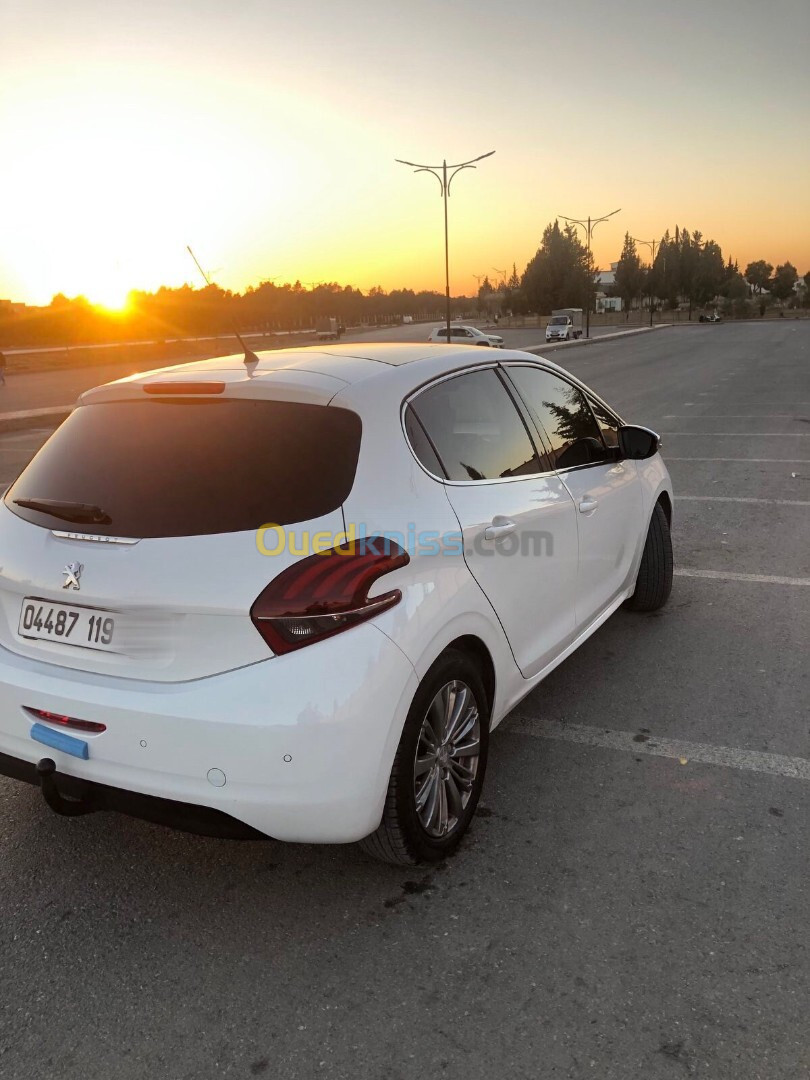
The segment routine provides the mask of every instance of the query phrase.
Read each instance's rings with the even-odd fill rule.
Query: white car
[[[89,391],[7,492],[0,508],[0,773],[39,785],[48,804],[62,815],[113,809],[198,832],[326,843],[362,841],[369,852],[394,862],[436,861],[454,849],[471,820],[483,785],[490,730],[623,603],[648,612],[664,603],[672,586],[671,485],[654,432],[625,424],[603,401],[562,368],[531,355],[510,350],[494,356],[448,346],[351,344],[215,359],[138,375]]]
[[[449,342],[459,344],[503,348],[503,338],[498,335],[485,333],[476,327],[469,325],[451,325]],[[429,336],[428,341],[432,343],[444,343],[448,341],[447,327],[443,326],[434,329]]]

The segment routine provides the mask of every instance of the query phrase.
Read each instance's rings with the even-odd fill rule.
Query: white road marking
[[[774,463],[797,464],[810,464],[810,459],[769,459],[713,457],[709,458],[699,457],[673,457],[667,454],[664,460],[669,461],[721,462],[744,463]]]
[[[692,438],[704,438],[709,435],[733,435],[739,439],[741,435],[747,438],[767,438],[772,435],[782,438],[810,438],[810,431],[659,431],[659,435],[688,435]]]
[[[615,731],[583,725],[566,724],[514,713],[502,727],[505,732],[568,742],[640,755],[658,756],[686,762],[716,765],[796,779],[810,780],[810,759],[664,738],[651,735],[644,741],[635,741],[640,737],[631,731]]]
[[[662,417],[665,419],[675,419],[685,418],[698,420],[709,419],[729,419],[734,418],[757,419],[796,419],[794,413],[784,414],[705,414],[701,415],[689,414],[667,414]]]
[[[800,578],[766,575],[738,573],[722,571],[679,568],[674,568],[674,575],[679,577],[696,578],[709,580],[730,581],[749,583],[758,583],[797,586],[810,586],[810,578]]]
[[[785,500],[761,498],[735,497],[684,495],[676,495],[674,499],[679,500],[709,502],[740,503],[785,506],[795,506],[799,507],[810,506],[810,500]]]

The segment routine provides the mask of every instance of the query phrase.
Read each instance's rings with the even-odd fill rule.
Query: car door
[[[579,545],[576,612],[577,631],[584,629],[612,604],[629,583],[643,526],[642,493],[635,462],[618,458],[618,421],[602,405],[587,397],[583,390],[556,373],[537,365],[509,364],[508,373],[548,445],[552,463],[576,504]],[[601,427],[593,411],[596,403],[602,417]]]
[[[577,562],[577,516],[572,497],[529,432],[528,419],[519,410],[513,392],[494,365],[448,377],[417,393],[409,403],[409,411],[426,435],[436,456],[422,463],[435,475],[439,461],[447,495],[461,526],[466,563],[500,620],[522,673],[530,678],[560,653],[574,638]]]

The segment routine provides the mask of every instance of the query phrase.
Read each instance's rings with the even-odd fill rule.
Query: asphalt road
[[[494,736],[482,808],[460,853],[441,869],[398,870],[371,862],[356,849],[223,842],[190,837],[109,814],[67,821],[51,815],[35,790],[0,779],[0,1075],[21,1080],[57,1075],[72,1080],[251,1078],[535,1078],[792,1080],[810,1076],[807,837],[810,827],[807,666],[810,601],[810,324],[768,324],[670,330],[557,355],[629,419],[661,429],[676,491],[674,541],[679,575],[668,607],[650,616],[619,612],[512,714]],[[0,437],[0,462],[7,480],[42,436],[19,432]]]

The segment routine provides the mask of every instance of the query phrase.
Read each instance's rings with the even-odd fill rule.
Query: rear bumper
[[[61,793],[71,799],[81,801],[97,811],[116,811],[144,820],[204,836],[232,839],[267,839],[266,835],[219,810],[138,793],[79,779],[68,774],[55,773],[55,780]],[[0,753],[0,774],[38,787],[40,783],[34,764]]]
[[[305,649],[217,676],[182,683],[150,683],[86,674],[37,662],[0,649],[0,773],[36,783],[35,763],[46,756],[55,761],[60,792],[147,819],[213,835],[239,835],[242,825],[280,840],[308,842],[351,842],[369,834],[379,823],[394,754],[417,683],[413,667],[396,645],[371,623]],[[87,741],[89,756],[85,761],[31,739],[32,720],[25,707],[67,715],[107,725],[103,734],[73,733]]]

